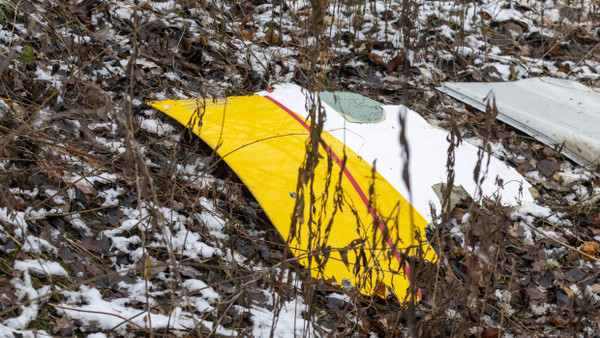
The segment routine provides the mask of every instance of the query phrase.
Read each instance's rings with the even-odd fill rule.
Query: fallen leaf
[[[451,255],[451,257],[456,258],[461,258],[465,256],[466,254],[466,249],[463,247],[462,247],[452,250]]]
[[[514,222],[513,226],[510,226],[509,229],[509,233],[511,236],[519,238],[519,237],[523,237],[525,234],[524,230],[521,225],[517,222]]]
[[[486,338],[502,337],[502,330],[498,328],[487,328],[481,333],[481,337]]]
[[[400,51],[398,54],[387,63],[386,68],[387,72],[394,72],[392,71],[400,72],[403,70],[405,61],[405,55],[403,51]]]
[[[370,328],[371,324],[369,320],[363,317],[362,319],[361,317],[361,325],[358,325],[359,332],[365,334],[369,334],[373,331]]]
[[[587,277],[587,274],[584,272],[579,268],[576,268],[572,269],[567,272],[567,276],[570,280],[574,282],[578,282],[582,280]]]
[[[137,9],[144,10],[152,11],[153,9],[151,5],[146,1],[137,6]]]
[[[328,15],[325,15],[323,19],[324,23],[328,25],[339,24],[340,22],[340,20],[336,18],[334,18]]]
[[[537,168],[541,174],[548,178],[550,177],[560,170],[560,163],[553,161],[545,159],[543,160],[542,160],[537,164]]]
[[[533,48],[528,45],[525,45],[521,47],[521,56],[527,56],[531,55],[532,49]]]
[[[64,316],[57,319],[56,318],[56,323],[54,327],[52,329],[52,333],[56,335],[63,336],[71,336],[73,332],[73,327],[70,322],[68,318]]]
[[[254,40],[256,36],[254,33],[250,32],[247,30],[242,30],[241,33],[242,38],[246,40]]]
[[[562,327],[570,325],[569,324],[569,322],[559,317],[553,317],[549,319],[549,321],[550,323],[556,326]]]
[[[594,257],[598,257],[600,253],[600,246],[595,242],[585,242],[580,248],[580,250],[589,255]],[[587,256],[583,256],[583,260],[588,262],[593,260]]]
[[[107,252],[110,247],[110,240],[107,238],[103,238],[99,240],[93,237],[84,237],[80,242],[81,247],[82,247],[89,251],[101,254],[103,253],[107,253]]]
[[[379,295],[377,296],[385,297],[386,295],[387,287],[386,289],[386,284],[383,282],[379,282],[377,286],[374,294]]]
[[[575,300],[576,296],[574,292],[574,291],[567,287],[562,283],[558,282],[558,286],[560,287],[560,291],[556,293],[558,304],[565,310],[571,310],[573,307]],[[561,295],[561,293],[563,293],[566,295]]]
[[[527,297],[528,296],[530,300],[537,301],[546,301],[547,297],[546,293],[541,291],[536,287],[530,287],[526,289],[527,293]]]
[[[180,61],[180,62],[183,67],[184,68],[188,70],[199,70],[200,68],[199,66],[193,63],[188,62],[184,61]]]
[[[9,106],[9,108],[12,108],[14,102],[15,101],[4,97],[0,97],[0,98],[3,102]]]
[[[545,147],[541,144],[535,143],[531,145],[532,150],[537,151]],[[524,150],[525,149],[528,147],[527,143],[523,142],[522,141],[521,146]]]
[[[373,53],[369,53],[367,54],[370,60],[375,64],[379,66],[384,66],[384,63],[382,57],[377,54]]]
[[[532,271],[536,273],[540,273],[545,271],[548,263],[546,259],[540,259],[533,262],[532,267]]]
[[[600,212],[599,212],[595,220],[595,226],[598,228],[600,228]]]
[[[570,65],[565,63],[566,64],[564,64],[560,67],[558,69],[559,72],[568,73],[571,71]]]
[[[481,12],[480,14],[482,18],[482,19],[487,20],[491,20],[491,18],[492,18],[490,14],[486,12]]]
[[[543,148],[543,154],[547,157],[551,157],[556,158],[560,156],[559,152],[549,147],[545,146]]]
[[[551,46],[548,51],[549,54],[556,57],[561,56],[565,54],[564,50],[560,44],[560,43],[557,42],[555,41],[551,43]]]
[[[275,45],[280,44],[282,40],[280,36],[272,29],[269,29],[266,34],[265,37],[265,42],[266,42],[271,45]]]

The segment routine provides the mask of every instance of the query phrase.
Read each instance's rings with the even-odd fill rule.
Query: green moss
[[[14,12],[9,4],[5,2],[1,2],[0,5],[0,24],[4,23],[5,20],[7,16],[8,16],[14,15]]]
[[[54,319],[57,315],[56,310],[52,307],[48,305],[43,305],[39,311],[37,317],[27,325],[27,329],[34,329],[43,330],[47,332],[51,332],[51,329],[55,327],[56,323]]]
[[[19,11],[15,12],[15,10],[11,4],[7,1],[0,1],[0,24],[4,23],[4,21],[9,20],[15,20],[19,22],[23,22],[23,16]]]
[[[30,45],[24,45],[20,54],[19,55],[19,60],[20,60],[27,65],[31,65],[35,63],[37,59],[33,47]]]
[[[560,264],[557,261],[550,259],[547,261],[546,268],[547,270],[554,269],[558,269],[560,268]]]

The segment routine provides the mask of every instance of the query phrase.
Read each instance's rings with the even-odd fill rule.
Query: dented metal
[[[485,111],[488,95],[492,92],[499,113],[498,119],[534,137],[542,142],[556,147],[566,156],[581,165],[600,165],[600,94],[592,89],[574,81],[543,77],[503,83],[446,83],[437,89],[481,111]]]

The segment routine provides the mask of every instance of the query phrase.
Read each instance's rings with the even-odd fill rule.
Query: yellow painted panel
[[[405,297],[410,284],[400,264],[400,253],[416,254],[418,248],[423,250],[426,259],[433,261],[438,259],[425,240],[424,231],[427,223],[394,188],[365,161],[330,134],[323,132],[319,163],[315,170],[312,188],[315,200],[310,209],[310,194],[306,188],[303,224],[299,224],[294,237],[290,238],[299,169],[304,162],[309,133],[308,122],[270,98],[256,95],[247,97],[235,97],[217,102],[192,100],[151,102],[149,104],[189,127],[220,155],[251,191],[283,238],[288,239],[292,251],[316,278],[331,278],[343,285],[351,284],[365,294],[372,294],[380,281],[389,286],[402,301]],[[319,258],[329,252],[329,260],[319,267]],[[345,154],[346,164],[343,173],[341,165]]]

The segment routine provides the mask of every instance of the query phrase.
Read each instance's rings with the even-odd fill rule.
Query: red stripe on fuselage
[[[378,227],[382,234],[386,237],[386,241],[396,259],[399,263],[408,279],[410,280],[410,272],[408,266],[402,262],[402,258],[395,248],[393,240],[388,233],[385,225],[381,220],[372,206],[366,195],[346,166],[344,166],[341,160],[329,145],[324,141],[322,141],[329,155],[333,158],[341,169],[343,165],[343,170],[344,174],[350,182],[368,209],[372,217],[376,220]],[[310,132],[310,126],[299,116],[277,100],[267,95],[266,98],[281,108],[299,123],[308,131]],[[422,296],[420,289],[416,287],[417,296],[420,300]]]

